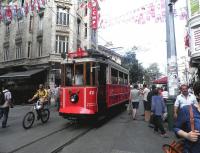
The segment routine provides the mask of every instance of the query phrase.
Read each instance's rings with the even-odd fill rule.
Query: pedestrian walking
[[[12,97],[11,92],[9,91],[7,86],[5,86],[2,88],[3,90],[1,93],[1,95],[2,99],[1,97],[0,112],[0,119],[3,118],[2,121],[2,128],[6,128],[7,124],[8,117],[9,113],[9,109],[11,105],[11,101]]]
[[[154,91],[155,93],[156,87],[155,85],[152,85],[151,90],[148,94],[147,96],[147,100],[150,105],[150,109],[151,111],[152,98],[155,94]],[[153,117],[151,114],[149,122],[149,127],[154,127],[153,122]]]
[[[138,107],[139,107],[140,96],[141,94],[139,89],[138,91],[138,85],[134,85],[133,89],[131,89],[130,94],[130,102],[132,105],[132,116],[133,120],[136,120],[136,116]]]
[[[194,83],[193,87],[194,95],[195,95],[198,102],[200,102],[200,81],[198,81]]]
[[[46,88],[48,95],[48,105],[51,105],[51,101],[52,93],[50,86],[47,86],[47,90]]]
[[[153,116],[154,130],[154,132],[159,132],[160,129],[161,135],[161,136],[166,137],[167,137],[165,129],[164,129],[162,117],[165,112],[165,104],[163,99],[162,96],[159,95],[159,92],[158,89],[154,90],[154,96],[153,94],[152,99],[151,112]]]
[[[167,87],[164,87],[164,90],[162,91],[162,95],[165,102],[166,102],[167,98],[168,100],[169,94],[167,90]]]
[[[177,119],[178,110],[184,106],[193,104],[197,104],[198,103],[195,95],[192,94],[188,92],[188,86],[184,84],[183,85],[182,84],[180,88],[181,90],[181,94],[177,96],[176,100],[174,104],[174,119]]]
[[[149,122],[148,121],[150,120],[150,116],[151,106],[149,102],[147,100],[147,96],[150,91],[147,87],[147,86],[145,83],[143,86],[143,92],[142,93],[143,97],[144,111],[144,115],[145,121]]]
[[[60,106],[60,100],[59,95],[60,91],[59,93],[60,87],[60,86],[55,85],[54,94],[55,103],[55,107],[56,107],[58,111]]]

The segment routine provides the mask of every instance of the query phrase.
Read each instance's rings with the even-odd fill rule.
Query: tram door
[[[106,66],[107,68],[106,64],[99,63],[101,64],[99,64],[100,68],[98,70],[98,106],[99,112],[100,112],[106,109],[107,108],[106,105]]]

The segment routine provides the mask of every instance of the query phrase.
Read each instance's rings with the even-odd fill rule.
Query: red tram
[[[60,101],[59,115],[69,119],[85,118],[93,117],[103,113],[113,107],[117,105],[124,104],[129,100],[130,89],[129,84],[129,74],[128,70],[123,67],[119,64],[102,54],[96,51],[92,51],[88,52],[81,50],[76,51],[78,52],[69,53],[68,56],[69,58],[62,61],[61,76]]]

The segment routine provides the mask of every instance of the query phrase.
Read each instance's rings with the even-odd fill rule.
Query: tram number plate
[[[94,95],[95,93],[95,91],[91,90],[89,91],[89,95]]]

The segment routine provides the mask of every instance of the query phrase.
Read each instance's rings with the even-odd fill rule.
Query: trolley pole
[[[173,9],[174,3],[178,0],[165,0],[166,12],[166,33],[167,51],[167,67],[168,83],[168,87],[169,95],[171,98],[175,98],[175,97],[178,93],[178,72],[177,61],[176,44],[175,33],[174,20],[174,16]]]

